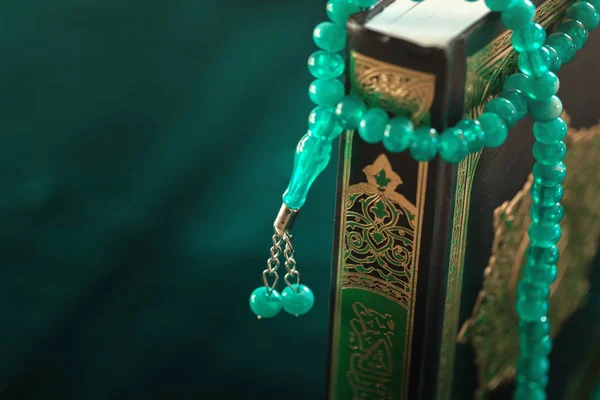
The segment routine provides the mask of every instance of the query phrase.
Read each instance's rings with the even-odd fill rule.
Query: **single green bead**
[[[544,186],[555,186],[562,183],[566,176],[567,170],[565,164],[561,162],[553,165],[551,164],[547,164],[535,163],[533,170],[533,176],[536,182]]]
[[[531,381],[538,381],[548,372],[549,368],[549,362],[547,356],[536,356],[524,358],[519,357],[517,371],[527,379]]]
[[[360,123],[363,116],[367,109],[366,105],[363,100],[355,96],[350,95],[345,97],[337,106],[335,113],[342,126],[347,129],[356,129]]]
[[[414,124],[407,118],[400,116],[391,119],[388,123],[385,129],[383,143],[386,149],[391,152],[401,152],[407,150],[410,146],[412,142],[414,133]]]
[[[557,185],[552,187],[544,186],[536,182],[534,182],[531,187],[530,191],[531,197],[535,204],[543,206],[549,206],[561,201],[564,194],[564,189],[562,185]]]
[[[527,337],[531,340],[539,340],[546,336],[550,334],[550,330],[551,326],[549,321],[547,317],[544,317],[539,320],[531,322],[523,321],[519,321],[518,325],[519,335]]]
[[[551,63],[551,55],[549,51],[546,47],[544,47],[528,52],[520,53],[518,60],[518,65],[521,71],[522,72],[530,76],[538,76],[545,75],[549,71],[549,67]]]
[[[556,279],[557,275],[557,270],[556,265],[531,265],[529,264],[525,266],[524,273],[529,281],[530,281],[534,284],[539,285],[545,287],[552,285]]]
[[[548,310],[548,302],[544,301],[529,299],[522,297],[518,297],[516,305],[516,310],[518,315],[522,320],[527,321],[536,321],[545,316],[547,316]]]
[[[532,245],[540,247],[551,247],[556,245],[559,241],[561,237],[562,233],[561,229],[560,224],[542,224],[532,223],[529,228],[528,231],[529,238]]]
[[[548,287],[539,287],[533,284],[527,280],[521,280],[518,285],[517,290],[517,296],[522,297],[533,300],[547,301],[550,295],[550,291]]]
[[[377,4],[377,0],[351,0],[353,1],[363,8],[367,8],[373,6],[376,2]]]
[[[537,384],[528,382],[525,386],[519,386],[515,392],[514,396],[514,400],[546,400],[547,398],[546,394],[543,388]]]
[[[550,54],[550,61],[549,68],[552,72],[557,73],[559,72],[562,65],[562,63],[557,51],[552,47],[548,45],[545,45],[544,48],[546,48]]]
[[[492,11],[503,11],[507,9],[515,3],[515,0],[485,0],[485,3],[488,8]]]
[[[479,121],[467,119],[463,119],[456,126],[456,128],[462,130],[464,138],[467,142],[468,148],[470,153],[475,153],[481,151],[485,143],[485,135],[481,125]]]
[[[318,79],[333,79],[342,75],[344,71],[345,67],[344,61],[341,55],[337,53],[333,53],[322,50],[318,50],[310,55],[308,62],[308,68],[311,75]]]
[[[529,83],[529,89],[527,92],[531,99],[540,101],[548,99],[553,96],[558,92],[560,85],[559,79],[555,73],[548,71],[546,74],[532,78]]]
[[[338,79],[315,79],[309,87],[309,96],[312,102],[318,105],[326,105],[335,106],[344,96],[344,85]]]
[[[311,135],[317,138],[325,140],[332,140],[338,137],[342,133],[343,129],[335,113],[335,108],[331,106],[326,106],[322,105],[314,108],[309,115],[308,122],[308,128]]]
[[[483,110],[484,113],[492,113],[497,115],[503,119],[506,125],[510,129],[515,125],[517,121],[517,111],[515,107],[510,100],[508,100],[505,98],[500,97],[490,100],[485,106]]]
[[[539,24],[532,22],[517,30],[512,33],[511,41],[515,50],[521,53],[536,50],[542,47],[546,39],[546,30]]]
[[[508,134],[508,127],[503,119],[495,113],[483,113],[478,119],[479,122],[483,130],[485,137],[485,147],[494,148],[501,146],[506,141]]]
[[[250,297],[250,307],[254,314],[261,318],[272,318],[279,314],[282,308],[282,298],[278,291],[274,289],[268,290],[266,287],[262,286],[253,291]]]
[[[513,89],[521,91],[528,90],[530,77],[522,73],[514,73],[506,78],[503,85],[503,90],[509,90]]]
[[[440,157],[445,161],[449,163],[458,163],[465,159],[469,152],[468,144],[461,130],[456,128],[449,128],[444,130],[440,136],[438,144],[438,149]]]
[[[531,244],[526,251],[526,258],[527,264],[536,265],[554,265],[558,263],[560,253],[557,246],[543,247],[536,246]]]
[[[347,32],[344,28],[332,22],[322,22],[316,26],[313,32],[313,39],[315,44],[321,49],[331,52],[339,52],[345,49],[346,45]]]
[[[501,18],[502,22],[506,28],[514,31],[522,28],[533,21],[535,13],[535,5],[529,0],[520,0],[511,5],[510,7],[502,12]]]
[[[367,143],[372,144],[377,143],[383,140],[386,127],[389,120],[388,114],[382,108],[371,108],[363,114],[358,127],[358,132],[361,138]]]
[[[345,27],[348,20],[351,15],[360,12],[360,6],[354,2],[346,0],[328,0],[326,7],[327,14],[331,21],[335,23]]]
[[[557,162],[563,161],[566,155],[566,146],[564,142],[560,141],[550,144],[545,144],[535,141],[533,147],[533,154],[537,162],[547,164],[553,164]]]
[[[523,357],[548,356],[552,349],[552,341],[549,335],[542,336],[541,338],[536,338],[534,339],[522,334],[521,333],[519,342],[520,344],[520,356]]]
[[[558,117],[544,122],[535,122],[533,126],[533,132],[536,139],[539,142],[546,145],[554,144],[558,142],[563,140],[566,136],[568,132],[568,127],[566,123],[562,118]]]
[[[599,13],[600,11],[600,0],[587,0],[587,2],[591,4]]]
[[[546,100],[531,100],[529,104],[529,114],[532,119],[537,122],[548,122],[558,118],[562,115],[563,107],[561,100],[557,96],[553,96]]]
[[[288,285],[283,291],[281,297],[281,302],[285,311],[293,315],[298,316],[308,313],[312,308],[314,304],[314,296],[312,291],[308,286],[301,284],[292,284],[293,288]]]
[[[571,37],[576,49],[578,50],[582,49],[588,40],[588,32],[584,25],[579,21],[571,19],[567,19],[558,24],[556,31],[564,33]]]
[[[600,15],[598,11],[589,3],[585,1],[578,1],[569,7],[567,17],[573,19],[580,21],[585,27],[590,32],[597,28],[600,22]]]
[[[559,224],[562,220],[564,216],[564,207],[559,203],[549,206],[541,206],[534,204],[530,207],[530,215],[534,223],[542,225],[548,225]]]
[[[557,32],[550,35],[546,40],[546,44],[554,48],[557,52],[562,64],[565,64],[571,61],[575,55],[576,51],[576,47],[575,44],[570,36],[564,33]]]
[[[438,138],[438,134],[435,129],[428,127],[418,127],[415,131],[410,148],[410,152],[413,158],[417,161],[423,162],[432,160],[437,155]]]
[[[526,95],[522,91],[514,89],[509,89],[502,92],[499,97],[506,99],[512,103],[515,108],[516,112],[516,120],[518,121],[522,119],[527,116],[528,110],[528,99]]]

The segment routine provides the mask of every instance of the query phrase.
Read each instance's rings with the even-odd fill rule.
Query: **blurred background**
[[[310,109],[306,60],[314,48],[310,35],[315,24],[325,18],[323,1],[259,0],[195,1],[54,0],[44,1],[4,2],[0,7],[0,225],[0,248],[3,260],[0,281],[0,400],[52,399],[187,399],[210,398],[314,399],[323,397],[325,381],[327,314],[336,170],[333,164],[319,179],[295,228],[295,245],[302,278],[313,290],[317,299],[314,311],[299,319],[283,314],[275,320],[257,321],[247,305],[250,292],[259,285],[270,245],[271,228],[291,171],[295,145],[306,129],[306,117]]]

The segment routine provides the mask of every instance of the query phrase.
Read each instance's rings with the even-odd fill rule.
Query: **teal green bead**
[[[526,258],[527,264],[536,265],[553,265],[558,263],[560,253],[557,246],[545,247],[541,247],[533,245],[530,245],[526,252]]]
[[[518,59],[518,64],[520,71],[529,76],[540,76],[546,74],[550,70],[549,67],[551,63],[551,54],[545,46],[541,48],[527,52],[521,53]]]
[[[485,135],[482,128],[481,124],[477,121],[468,119],[464,119],[459,122],[456,126],[456,128],[462,130],[464,138],[467,142],[468,148],[470,153],[474,153],[479,152],[483,148],[485,141]]]
[[[540,385],[533,383],[528,383],[523,386],[518,386],[515,392],[514,396],[514,400],[546,400],[547,398],[546,394],[544,390]]]
[[[515,3],[515,0],[485,0],[485,3],[488,8],[492,11],[503,11],[507,9]]]
[[[328,105],[332,106],[335,105],[343,99],[345,89],[341,81],[336,79],[316,79],[311,84],[309,88],[309,96],[312,102],[318,105]]]
[[[546,287],[553,284],[556,279],[557,275],[557,270],[556,265],[529,265],[529,264],[525,266],[524,272],[527,276],[527,279],[534,284]]]
[[[522,320],[527,321],[536,321],[543,317],[547,315],[548,311],[548,301],[533,300],[535,299],[528,299],[524,297],[518,297],[516,305],[516,310],[518,315]]]
[[[544,48],[546,48],[548,51],[550,55],[550,61],[549,68],[552,72],[557,73],[559,72],[562,65],[562,63],[557,51],[552,47],[548,45],[545,45]]]
[[[516,2],[507,9],[502,12],[501,18],[502,22],[506,28],[514,31],[522,28],[533,21],[533,18],[535,14],[535,5],[529,0],[521,0]]]
[[[530,98],[539,101],[546,100],[553,96],[558,92],[560,85],[559,79],[555,73],[548,71],[547,73],[540,76],[534,77],[529,81],[529,87],[527,92]]]
[[[529,104],[529,114],[531,118],[535,121],[540,122],[548,122],[558,118],[562,115],[563,107],[561,100],[557,96],[553,96],[546,100],[531,100]]]
[[[350,15],[360,12],[360,7],[355,2],[347,0],[329,0],[326,6],[326,10],[327,14],[331,21],[342,26],[345,26],[350,16]]]
[[[510,129],[515,125],[517,121],[517,111],[514,105],[510,101],[505,98],[500,97],[490,100],[485,106],[483,110],[484,113],[492,113],[497,115],[503,119],[506,125]]]
[[[564,207],[559,203],[549,206],[542,206],[534,204],[530,208],[530,215],[533,222],[537,224],[544,225],[559,224],[562,220],[564,216]]]
[[[435,129],[427,127],[418,127],[415,131],[410,148],[410,152],[413,158],[417,161],[423,162],[432,160],[437,155],[438,139],[438,134]]]
[[[539,24],[532,22],[517,30],[512,33],[511,41],[515,50],[521,53],[535,50],[540,48],[543,46],[546,39],[546,30]]]
[[[550,295],[550,291],[548,287],[540,287],[533,284],[527,280],[521,280],[517,287],[517,296],[522,297],[533,300],[540,300],[547,301]]]
[[[531,197],[535,204],[543,206],[549,206],[561,201],[564,194],[564,189],[562,185],[557,185],[552,187],[544,186],[536,182],[534,182],[531,187],[530,192]]]
[[[331,106],[318,106],[313,109],[309,115],[308,122],[308,128],[311,135],[319,139],[326,140],[332,140],[338,137],[342,133],[343,128],[338,119],[335,112],[335,108]]]
[[[520,334],[520,355],[523,357],[548,356],[552,349],[552,341],[549,335],[542,336],[542,337],[533,339],[528,336]]]
[[[533,126],[533,132],[536,139],[539,142],[547,145],[554,144],[563,140],[566,136],[568,132],[568,127],[566,123],[561,117],[549,120],[545,122],[535,122]]]
[[[555,186],[562,183],[566,176],[567,171],[566,167],[564,163],[561,162],[556,164],[547,164],[535,163],[532,171],[535,181],[543,186]]]
[[[347,96],[337,105],[336,114],[343,127],[347,129],[356,129],[360,123],[363,116],[367,109],[366,105],[362,99],[354,96]]]
[[[344,28],[332,22],[322,22],[316,26],[313,32],[313,38],[314,42],[320,49],[332,52],[339,52],[345,49],[346,45],[347,32]]]
[[[575,55],[576,51],[576,47],[571,37],[564,33],[558,32],[550,35],[546,40],[546,44],[554,48],[557,52],[562,64],[565,64],[571,61]]]
[[[312,76],[318,79],[333,79],[342,75],[345,68],[344,58],[339,53],[333,53],[322,50],[318,50],[310,55],[308,62],[308,69]]]
[[[591,4],[599,13],[600,11],[600,0],[587,0],[587,2]]]
[[[597,28],[600,22],[600,15],[598,11],[589,3],[585,1],[579,1],[570,6],[566,17],[577,20],[581,22],[589,32],[590,32]]]
[[[262,318],[272,318],[279,314],[282,308],[282,298],[278,291],[274,289],[270,290],[263,286],[253,291],[250,297],[250,307],[253,313]]]
[[[303,136],[297,146],[295,155],[294,166],[289,184],[283,196],[283,201],[290,209],[299,209],[304,205],[308,191],[318,176],[326,167],[331,157],[332,149],[332,141],[319,139],[313,136],[309,133]]]
[[[533,381],[537,381],[541,379],[548,371],[550,365],[547,356],[534,356],[525,358],[521,357],[519,358],[517,367],[519,374],[523,376],[528,380]]]
[[[293,284],[292,287],[288,286],[283,290],[281,297],[281,302],[285,311],[293,315],[298,316],[308,313],[312,308],[314,304],[314,296],[312,290],[304,284]]]
[[[588,32],[584,25],[579,21],[571,19],[566,20],[558,24],[556,31],[564,33],[571,37],[576,49],[578,50],[582,49],[588,40]]]
[[[483,113],[478,119],[479,122],[483,130],[485,138],[485,147],[494,148],[501,146],[506,141],[508,134],[508,127],[503,119],[495,113]]]
[[[528,113],[528,100],[526,95],[522,91],[514,89],[508,89],[510,90],[505,90],[498,96],[510,101],[515,108],[516,112],[516,120],[518,121],[524,118]]]
[[[363,114],[358,127],[358,132],[361,138],[366,142],[370,144],[378,143],[383,140],[386,127],[389,120],[388,114],[382,108],[371,108]]]
[[[503,90],[509,90],[513,89],[516,90],[523,91],[528,90],[530,77],[522,73],[516,73],[511,75],[506,78],[503,84]]]
[[[539,320],[531,322],[523,321],[519,321],[518,325],[519,335],[527,337],[531,340],[539,340],[546,336],[550,334],[551,325],[547,317],[544,317]]]
[[[376,0],[351,0],[358,4],[359,6],[363,8],[367,8],[372,6],[378,1]]]
[[[556,245],[559,241],[561,237],[562,233],[561,229],[560,224],[542,224],[532,223],[528,229],[528,233],[531,244],[538,247],[551,247]]]
[[[462,130],[455,128],[449,128],[444,130],[440,136],[438,143],[438,149],[440,157],[445,161],[449,163],[458,163],[465,159],[469,152],[468,145]]]
[[[538,141],[535,141],[533,147],[533,155],[537,162],[547,164],[553,164],[558,162],[563,161],[566,155],[566,146],[564,142],[560,141],[550,144],[544,144]]]
[[[407,150],[410,146],[412,142],[414,133],[414,125],[407,117],[398,116],[390,120],[385,129],[383,143],[386,149],[391,152],[401,152]]]

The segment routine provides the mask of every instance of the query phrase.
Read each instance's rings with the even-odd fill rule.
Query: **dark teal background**
[[[257,321],[248,308],[248,295],[260,282],[270,246],[271,227],[291,170],[295,144],[304,133],[309,110],[307,57],[314,49],[310,35],[315,24],[325,18],[324,1],[58,0],[3,2],[0,9],[0,248],[3,261],[0,280],[0,400],[176,399],[245,398],[321,399],[324,390],[330,257],[333,223],[335,168],[332,164],[318,181],[295,228],[295,246],[303,281],[314,289],[317,301],[313,312],[299,320],[284,314],[272,321]]]

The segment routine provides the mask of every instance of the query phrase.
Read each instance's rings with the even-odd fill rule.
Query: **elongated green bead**
[[[517,122],[527,116],[528,110],[528,100],[527,95],[519,90],[513,89],[505,90],[498,97],[503,98],[511,102],[514,107],[516,111],[516,115],[515,115]]]
[[[558,117],[550,120],[541,122],[542,121],[535,122],[533,126],[533,132],[536,140],[542,144],[551,145],[561,141],[565,138],[568,132],[568,127],[566,123],[562,118]],[[548,156],[554,158],[550,153]],[[535,153],[535,145],[534,143],[534,155]]]
[[[318,79],[333,79],[342,75],[345,68],[343,57],[337,53],[333,53],[322,50],[318,50],[310,55],[308,62],[308,68],[311,75]]]
[[[514,31],[522,28],[533,21],[533,18],[535,14],[535,5],[529,0],[520,0],[511,5],[511,6],[502,12],[501,18],[502,22],[506,28]]]
[[[388,114],[382,108],[371,108],[364,113],[358,127],[358,131],[361,138],[366,142],[372,144],[382,141],[384,137],[386,126],[389,120]]]
[[[539,101],[535,100],[530,101],[529,106],[529,114],[534,121],[541,122],[546,122],[551,121],[560,117],[562,113],[563,109],[562,102],[557,96],[553,96],[546,100]]]
[[[536,182],[544,186],[555,186],[562,183],[566,176],[567,171],[566,167],[564,163],[560,162],[555,164],[548,164],[536,163],[533,167],[533,176]]]
[[[550,35],[546,40],[546,44],[554,48],[557,52],[563,65],[571,61],[575,55],[576,51],[576,47],[575,44],[570,36],[564,33],[557,32]]]
[[[299,209],[304,205],[308,191],[318,176],[326,167],[331,157],[332,149],[332,142],[329,140],[321,140],[307,133],[300,141],[296,149],[294,167],[290,182],[283,196],[283,201],[290,209]]]
[[[546,48],[548,51],[550,55],[550,61],[549,68],[552,72],[557,73],[559,72],[561,67],[562,67],[562,63],[557,51],[552,47],[548,45],[545,45],[544,48]]]
[[[336,115],[344,128],[349,129],[353,129],[357,128],[367,108],[363,100],[354,96],[347,96],[336,106]]]
[[[438,149],[440,157],[445,161],[449,163],[458,163],[464,159],[468,155],[469,151],[468,145],[462,130],[455,128],[449,128],[444,130],[440,136],[438,144]]]
[[[545,74],[549,71],[549,67],[551,63],[551,54],[545,46],[541,48],[527,52],[521,53],[518,59],[518,66],[523,73],[532,76],[540,76]]]
[[[391,119],[385,129],[383,142],[384,146],[388,151],[395,152],[401,152],[407,150],[412,143],[414,132],[414,124],[406,117],[399,116]]]
[[[318,139],[327,140],[332,140],[338,137],[342,133],[343,129],[335,113],[335,108],[331,106],[319,106],[314,108],[309,115],[308,122],[308,126],[310,134]]]
[[[481,125],[478,121],[466,119],[459,122],[455,127],[463,131],[463,135],[467,143],[468,147],[470,153],[475,153],[480,151],[483,147],[485,143],[485,135]]]
[[[490,100],[485,106],[483,112],[486,113],[492,113],[497,115],[502,118],[509,129],[515,125],[517,121],[517,111],[515,107],[510,100],[500,97]]]
[[[551,71],[547,71],[546,73],[540,76],[534,77],[529,81],[529,85],[528,94],[531,99],[536,100],[546,100],[553,96],[558,92],[560,85],[559,79],[556,74]]]
[[[418,127],[415,131],[412,143],[411,142],[410,152],[413,158],[417,161],[423,162],[432,160],[437,155],[438,139],[438,134],[436,130],[432,128],[422,127]]]
[[[533,204],[530,209],[530,215],[534,223],[541,225],[550,225],[559,224],[562,220],[564,216],[564,208],[559,202],[554,205],[548,206],[542,206]]]
[[[494,113],[483,113],[478,119],[479,122],[483,130],[485,139],[485,147],[494,148],[501,146],[506,141],[508,134],[508,128],[505,122],[501,117]]]
[[[524,52],[536,50],[542,47],[546,39],[546,30],[539,24],[533,22],[526,25],[522,28],[513,32],[512,34],[511,41],[515,50],[521,53]]]
[[[570,6],[566,17],[580,21],[586,28],[590,32],[597,28],[600,22],[600,15],[596,9],[589,3],[585,1],[579,1]]]
[[[350,15],[360,12],[360,6],[354,2],[347,0],[328,0],[326,7],[327,14],[331,21],[343,27],[345,27]]]
[[[582,49],[588,40],[588,32],[584,25],[579,21],[571,19],[566,20],[558,24],[557,28],[557,32],[561,32],[567,34],[572,40],[577,50]]]
[[[331,52],[339,52],[345,49],[346,45],[346,40],[347,34],[344,28],[332,22],[322,22],[316,26],[313,32],[313,39],[318,48]]]
[[[309,87],[309,97],[314,104],[321,105],[327,105],[334,106],[342,100],[344,96],[344,85],[338,79],[315,79]]]

